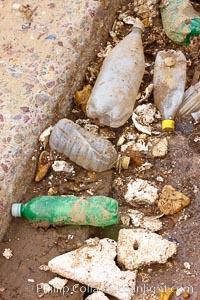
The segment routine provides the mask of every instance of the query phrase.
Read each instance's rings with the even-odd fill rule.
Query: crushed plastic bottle
[[[33,199],[25,204],[17,203],[13,204],[11,210],[12,216],[17,217],[24,217],[34,222],[48,221],[51,224],[63,224],[82,225],[103,226],[107,226],[112,225],[117,223],[118,217],[118,202],[112,198],[101,196],[96,196],[88,198],[71,196],[67,197],[49,196],[42,196]]]
[[[199,110],[200,110],[200,82],[198,82],[198,83],[186,90],[186,91],[184,94],[183,101],[180,107],[178,112],[178,116],[182,117],[196,112]]]
[[[184,55],[181,51],[170,50],[168,51],[161,51],[157,54],[155,62],[153,84],[154,82],[154,101],[162,116],[162,129],[166,131],[173,131],[175,122],[174,121],[175,116],[178,109],[182,102],[183,98],[186,80],[186,59]]]
[[[164,30],[168,37],[176,43],[182,45],[186,45],[186,46],[190,44],[190,38],[194,36],[200,35],[200,17],[199,13],[195,11],[189,0],[169,0],[167,1],[163,0],[163,4],[161,10],[161,14]]]
[[[129,34],[110,51],[104,62],[93,89],[86,108],[87,116],[91,118],[98,118],[101,124],[116,128],[121,126],[128,120],[132,113],[138,92],[145,70],[145,64],[142,41],[141,36],[144,29],[143,23],[137,18],[132,30],[133,31]]]
[[[51,149],[64,154],[72,161],[86,169],[91,171],[100,172],[107,170],[112,168],[117,160],[117,153],[114,147],[111,142],[99,136],[88,131],[70,120],[66,119],[62,119],[55,125],[52,131],[49,142]]]

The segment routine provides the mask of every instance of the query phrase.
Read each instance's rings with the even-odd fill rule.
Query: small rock
[[[5,288],[4,287],[0,287],[0,292],[4,292],[5,290]]]
[[[49,270],[49,267],[46,265],[40,265],[39,269],[42,271],[46,271],[45,272]]]
[[[184,262],[184,268],[188,270],[192,269],[191,268],[190,264],[188,263],[190,262]]]
[[[187,197],[182,193],[177,191],[170,185],[165,185],[163,189],[162,190],[159,201],[158,202],[158,206],[161,212],[165,214],[166,215],[171,215],[177,213],[185,207],[190,204],[190,199]]]
[[[186,293],[183,294],[183,299],[189,299],[190,298],[190,294]]]
[[[21,6],[21,4],[17,3],[13,3],[12,8],[14,10],[19,10]]]
[[[50,285],[56,289],[58,290],[62,290],[67,283],[68,281],[67,279],[63,279],[58,277],[55,277],[48,282],[49,284]]]
[[[154,204],[156,200],[158,197],[158,189],[149,182],[149,181],[141,179],[135,179],[137,180],[132,180],[127,184],[128,189],[124,197],[125,197],[126,203],[127,201],[130,205],[134,206],[138,204]]]
[[[85,300],[109,300],[109,298],[105,296],[105,294],[100,291],[98,291],[94,293],[86,298]]]
[[[5,249],[2,255],[3,255],[3,257],[7,258],[5,259],[10,259],[13,255],[12,250],[9,248],[5,248]]]
[[[131,270],[136,269],[142,266],[149,265],[153,263],[166,263],[167,259],[174,255],[177,250],[177,245],[174,243],[162,238],[161,236],[155,233],[149,232],[142,229],[121,229],[119,233],[117,248],[117,260],[120,265],[125,267],[126,269]]]
[[[86,85],[82,90],[76,92],[75,97],[75,99],[78,105],[80,105],[83,112],[85,113],[86,111],[86,106],[90,96],[92,90],[92,86],[90,84]]]
[[[74,167],[73,165],[68,163],[65,161],[54,161],[54,163],[52,165],[52,169],[56,172],[63,172],[70,173],[74,172]]]
[[[33,279],[29,279],[26,281],[33,283],[36,281]]]
[[[49,152],[45,151],[42,151],[39,157],[38,163],[37,170],[35,178],[35,182],[40,182],[46,175],[52,163],[50,160],[50,156]]]
[[[153,146],[152,150],[152,154],[154,158],[159,157],[165,157],[168,151],[168,143],[167,138],[164,138],[160,139],[156,139],[156,143]]]
[[[136,272],[122,271],[118,268],[115,262],[117,242],[107,238],[103,239],[94,238],[86,241],[84,246],[73,251],[54,258],[48,263],[50,270],[64,277],[81,283],[100,290],[122,300],[131,300],[135,286]]]
[[[52,196],[50,195],[56,195],[58,193],[58,189],[55,187],[50,187],[48,191],[48,195]]]

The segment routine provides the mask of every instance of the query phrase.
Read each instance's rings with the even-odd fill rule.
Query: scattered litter
[[[167,288],[164,290],[159,290],[159,294],[160,298],[159,300],[169,300],[173,297],[175,290],[174,288]]]
[[[153,143],[152,150],[152,154],[154,158],[161,157],[161,158],[166,156],[166,155],[168,151],[168,141],[166,137],[161,139],[156,139]]]
[[[122,271],[116,266],[115,260],[117,243],[109,238],[102,239],[94,238],[86,241],[84,246],[78,249],[59,256],[52,259],[48,264],[51,271],[65,277],[102,291],[122,300],[131,300],[134,289],[135,288],[136,272]]]
[[[50,286],[51,286],[58,290],[62,290],[67,283],[68,281],[67,279],[63,279],[58,277],[55,277],[48,282]]]
[[[162,223],[158,218],[157,216],[145,216],[145,214],[141,212],[136,210],[130,209],[127,213],[131,220],[131,224],[135,227],[140,227],[150,231],[154,232],[158,231],[162,229]]]
[[[164,182],[164,180],[162,176],[157,176],[156,179],[158,182]]]
[[[190,264],[188,263],[190,262],[184,262],[184,268],[188,270],[192,269],[191,268]]]
[[[47,144],[48,144],[49,137],[53,128],[53,126],[50,126],[42,132],[39,138],[39,140],[45,150]]]
[[[198,83],[193,86],[192,86],[186,90],[186,91],[184,94],[182,103],[178,111],[178,115],[182,117],[196,112],[200,109],[200,82],[198,82]]]
[[[100,50],[100,51],[97,55],[97,57],[101,58],[105,58],[110,52],[113,47],[111,43],[109,42],[107,42],[107,44],[105,48]]]
[[[141,125],[137,120],[138,116],[134,113],[132,115],[132,120],[134,125],[137,130],[148,135],[151,135],[151,127],[149,126]]]
[[[94,134],[98,134],[99,130],[99,127],[96,125],[91,123],[93,122],[89,119],[77,119],[75,123],[79,125],[90,132]]]
[[[178,297],[182,295],[185,291],[186,290],[182,287],[181,287],[177,289],[176,292],[176,296]]]
[[[4,256],[7,260],[10,259],[13,255],[13,253],[11,249],[9,248],[5,248],[5,249],[2,255],[3,255],[3,258]]]
[[[141,166],[136,169],[140,172],[151,169],[153,166],[154,165],[148,162],[145,162],[145,163],[141,165]]]
[[[121,170],[122,169],[127,170],[129,167],[130,161],[130,157],[126,156],[121,156],[119,153],[116,165],[116,168],[119,172],[120,174]]]
[[[171,215],[177,213],[185,207],[190,204],[190,199],[180,192],[175,190],[171,185],[165,185],[160,195],[160,198],[158,202],[158,206],[161,212],[165,214],[166,215]]]
[[[72,164],[68,163],[65,161],[54,161],[54,163],[52,165],[52,169],[56,172],[61,172],[72,173],[76,172],[74,170],[74,166]]]
[[[39,270],[44,271],[45,271],[45,272],[49,270],[49,267],[46,265],[40,265],[39,268]]]
[[[50,187],[48,191],[48,195],[50,196],[58,194],[58,189],[55,187]]]
[[[169,258],[176,254],[177,249],[177,245],[174,243],[162,238],[161,236],[155,233],[149,232],[142,229],[120,229],[119,234],[117,248],[117,260],[120,265],[125,267],[126,269],[131,270],[136,269],[142,266],[149,265],[155,263],[166,263]]]
[[[46,175],[49,169],[52,164],[52,161],[50,160],[50,156],[49,152],[45,151],[42,151],[40,155],[38,160],[37,171],[35,177],[35,182],[40,182]]]
[[[150,84],[149,84],[142,95],[141,97],[141,94],[137,101],[139,105],[140,104],[144,102],[147,102],[149,97],[150,97],[153,91],[153,87],[154,87],[152,83]]]
[[[89,83],[88,85],[84,86],[82,90],[76,92],[75,95],[75,99],[78,105],[80,105],[83,112],[85,113],[86,111],[86,106],[89,99],[90,95],[92,91],[92,87]]]
[[[138,105],[134,111],[135,114],[137,114],[137,121],[141,124],[145,125],[149,125],[153,123],[156,120],[157,116],[157,111],[155,107],[152,103],[148,103],[146,104]]]
[[[109,298],[105,296],[105,294],[100,291],[98,291],[94,293],[86,298],[85,300],[109,300]]]
[[[130,180],[130,181],[127,186],[128,189],[124,197],[125,197],[126,203],[127,201],[130,205],[134,206],[138,204],[154,204],[156,200],[158,197],[158,189],[153,185],[149,181],[141,179],[137,179],[135,180]]]
[[[123,225],[128,227],[130,224],[131,218],[127,215],[122,215],[121,218],[120,218]]]
[[[135,23],[136,18],[135,20],[135,18],[129,15],[128,16],[129,12],[127,11],[119,14],[118,19],[122,21],[126,24],[130,25],[134,25]]]

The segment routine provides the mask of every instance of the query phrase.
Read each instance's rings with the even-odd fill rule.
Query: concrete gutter
[[[31,159],[37,144],[39,134],[46,128],[51,121],[56,108],[61,116],[66,116],[69,112],[70,104],[75,91],[80,88],[84,78],[85,71],[90,61],[94,59],[101,45],[107,38],[117,11],[121,5],[128,1],[122,0],[105,0],[101,1],[93,0],[75,0],[43,1],[33,0],[29,8],[26,1],[21,0],[20,3],[23,7],[10,0],[0,3],[0,26],[1,30],[0,39],[0,121],[0,214],[0,240],[3,236],[10,221],[10,207],[13,202],[18,202],[26,191],[28,185],[33,178],[35,170],[35,163]]]

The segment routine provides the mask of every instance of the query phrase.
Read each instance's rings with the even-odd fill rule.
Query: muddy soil
[[[196,138],[200,136],[199,132],[200,126],[193,126],[191,119],[177,120],[176,132],[172,134],[166,134],[160,133],[159,137],[168,136],[169,148],[167,156],[161,159],[154,159],[148,156],[138,154],[132,159],[128,170],[121,170],[120,175],[117,169],[98,174],[89,172],[74,164],[75,176],[61,172],[56,172],[50,169],[46,177],[39,183],[32,182],[22,201],[24,203],[34,197],[48,194],[49,188],[54,187],[57,191],[57,195],[69,194],[89,196],[93,195],[102,195],[114,197],[119,201],[120,212],[125,212],[129,207],[124,201],[123,192],[115,183],[119,177],[125,182],[128,177],[147,179],[155,182],[160,192],[164,185],[169,184],[185,194],[191,199],[191,205],[175,215],[162,217],[163,228],[159,233],[168,239],[174,241],[179,245],[177,255],[163,265],[153,265],[139,270],[137,283],[138,288],[134,299],[158,299],[158,288],[173,287],[184,287],[186,293],[190,294],[190,299],[196,300],[200,299],[200,259],[199,255],[200,241],[199,233],[200,211],[200,142]],[[51,258],[81,246],[88,237],[108,237],[117,240],[118,232],[122,224],[105,228],[92,228],[88,226],[76,226],[50,227],[39,224],[37,228],[24,219],[13,219],[7,232],[0,244],[0,254],[6,248],[10,248],[13,252],[13,256],[7,261],[1,254],[0,259],[1,270],[0,275],[0,300],[34,300],[40,297],[47,299],[62,299],[79,300],[83,299],[92,292],[91,288],[69,280],[65,290],[60,293],[56,291],[43,296],[40,283],[45,283],[54,277],[54,274],[38,269],[42,265],[46,265]],[[179,49],[183,51],[188,61],[187,88],[198,79],[200,38],[195,38],[189,47],[180,47],[169,40],[162,31],[160,15],[153,22],[153,27],[146,27],[143,39],[146,61],[149,65],[141,86],[141,93],[152,81],[153,63],[158,50],[169,49]],[[93,84],[103,59],[99,58],[91,64],[92,75],[88,70],[85,82]],[[100,131],[111,135],[111,140],[115,145],[124,128],[130,125],[131,121],[120,129],[113,130],[100,126]],[[74,120],[87,118],[75,103],[70,119]],[[145,205],[140,209],[148,215],[159,214],[157,205],[149,207]],[[138,166],[141,162],[148,161],[154,165],[151,169],[138,172]],[[123,24],[118,33],[120,39],[132,29],[130,25]],[[69,162],[64,156],[54,153],[52,159],[63,159]],[[194,7],[200,11],[199,1],[194,1]],[[43,149],[39,146],[34,153],[40,153]],[[183,299],[183,296],[173,296],[173,299]],[[160,130],[159,124],[155,124],[155,129]],[[55,115],[55,122],[59,119],[59,115]],[[162,177],[162,181],[157,180],[158,176]],[[152,95],[148,101],[153,102]],[[111,45],[114,40],[110,39]]]

